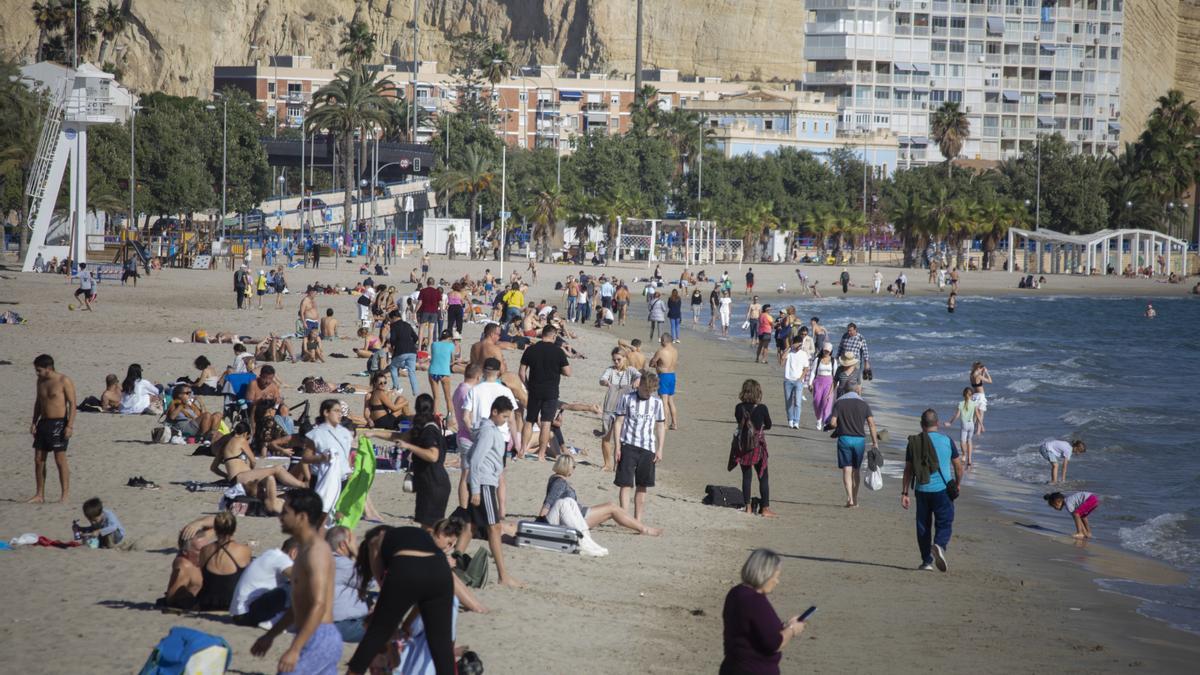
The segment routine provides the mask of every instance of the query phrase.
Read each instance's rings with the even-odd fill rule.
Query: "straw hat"
[[[846,353],[839,358],[839,364],[843,367],[848,367],[853,366],[858,364],[859,362],[858,358],[853,355],[854,354]]]

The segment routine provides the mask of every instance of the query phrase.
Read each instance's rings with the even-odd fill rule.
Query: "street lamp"
[[[133,103],[131,107],[130,127],[131,125],[130,157],[131,157],[129,182],[130,198],[130,203],[129,226],[136,228],[136,209],[135,204],[136,176],[135,172],[136,164],[135,144],[136,130],[136,113],[143,108]]]
[[[1035,230],[1040,230],[1040,199],[1041,177],[1041,160],[1040,143],[1041,133],[1036,136],[1037,160],[1036,191],[1035,224]]]
[[[222,136],[223,140],[222,163],[222,191],[221,216],[222,238],[224,238],[225,219],[227,212],[227,152],[228,148],[227,137],[227,124],[228,100],[219,92],[214,92],[214,97],[222,100]],[[215,106],[210,104],[205,107],[209,110],[215,110]]]

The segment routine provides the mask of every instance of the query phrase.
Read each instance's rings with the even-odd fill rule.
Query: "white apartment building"
[[[899,167],[937,162],[943,159],[930,137],[930,114],[946,101],[958,102],[970,121],[971,132],[960,156],[968,159],[1003,160],[1033,145],[1040,134],[1059,133],[1081,152],[1098,155],[1118,148],[1123,14],[1123,0],[805,0],[808,19],[805,28],[805,88],[823,92],[838,106],[841,132],[890,129],[900,138]]]

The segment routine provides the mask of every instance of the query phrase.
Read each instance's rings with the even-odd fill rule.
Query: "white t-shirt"
[[[1064,502],[1065,510],[1073,514],[1080,506],[1085,501],[1094,495],[1091,493],[1082,491],[1069,494],[1065,497]]]
[[[249,604],[263,594],[287,583],[287,578],[282,573],[293,565],[292,559],[280,549],[269,549],[257,557],[245,568],[236,585],[229,610],[230,616],[240,616],[249,612]]]
[[[785,380],[800,381],[804,371],[809,365],[809,356],[802,349],[797,351],[788,351],[785,363]]]
[[[246,373],[250,371],[247,365],[248,360],[254,357],[249,351],[236,355],[231,365],[234,373]]]
[[[90,290],[93,288],[94,282],[92,271],[85,269],[77,273],[79,284],[79,288],[82,290]]]
[[[1056,463],[1070,460],[1072,455],[1072,447],[1069,442],[1055,439],[1044,441],[1042,447],[1044,454],[1048,461]]]
[[[499,382],[491,382],[483,381],[473,387],[467,395],[465,409],[470,411],[470,421],[472,431],[478,430],[483,420],[490,417],[492,404],[499,396],[506,396],[512,403],[515,410],[517,406],[517,402],[509,387]],[[506,440],[512,440],[508,423],[499,427]]]
[[[122,395],[120,410],[121,414],[140,414],[150,407],[151,398],[160,395],[157,387],[147,380],[140,379],[135,382],[132,393]]]
[[[321,498],[326,513],[333,513],[339,496],[343,480],[351,473],[349,454],[354,446],[354,433],[340,425],[335,427],[324,423],[313,428],[306,436],[314,443],[318,452],[329,457],[329,463],[313,464],[312,469],[317,477],[315,490]]]

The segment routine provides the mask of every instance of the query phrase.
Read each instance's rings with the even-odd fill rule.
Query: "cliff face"
[[[162,90],[173,94],[205,96],[211,91],[213,65],[241,65],[276,53],[312,55],[315,66],[331,67],[346,24],[355,17],[365,20],[378,35],[378,49],[402,60],[411,59],[413,0],[123,0],[131,21],[108,49],[109,58],[124,70],[124,82],[136,90]],[[420,18],[422,59],[451,62],[450,38],[473,30],[509,44],[514,63],[561,64],[573,69],[633,71],[636,17],[634,0],[422,0]],[[645,67],[675,68],[683,72],[727,77],[797,79],[804,70],[802,58],[804,13],[802,0],[645,0]],[[1130,0],[1125,3],[1122,140],[1135,139],[1156,98],[1172,86],[1181,88],[1189,98],[1200,98],[1200,0]],[[39,36],[30,11],[31,0],[0,0],[0,50],[32,57]],[[89,57],[97,61],[99,45]]]
[[[377,34],[379,49],[403,60],[411,59],[413,0],[125,0],[131,20],[125,31],[115,39],[108,59],[123,67],[126,83],[138,90],[158,89],[175,94],[207,95],[212,84],[212,65],[238,65],[276,53],[313,55],[314,66],[330,66],[336,59],[336,48],[348,22],[356,16],[366,21]],[[515,63],[562,64],[575,69],[633,71],[635,18],[632,0],[424,0],[421,4],[421,59],[450,63],[450,38],[470,31],[486,34],[509,44]],[[647,0],[645,11],[645,67],[658,66],[711,75],[795,78],[801,71],[803,13],[795,0]],[[0,0],[0,49],[32,57],[38,34],[30,9],[31,0]],[[89,56],[96,61],[99,45]]]

